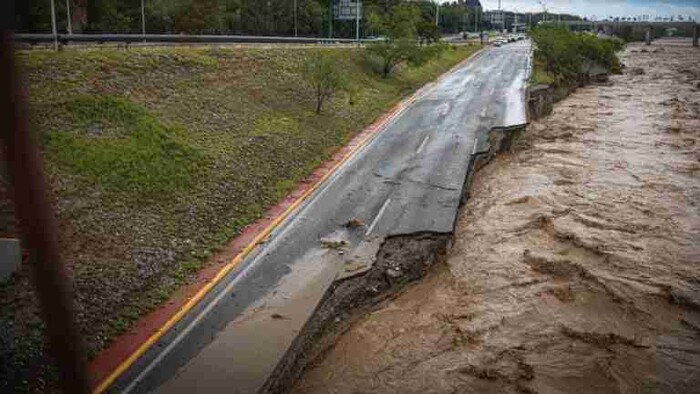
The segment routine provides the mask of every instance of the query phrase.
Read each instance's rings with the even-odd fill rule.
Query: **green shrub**
[[[414,39],[400,39],[398,40],[388,39],[381,41],[369,43],[366,48],[366,54],[370,63],[377,66],[379,72],[385,79],[389,76],[397,65],[406,60],[410,57],[418,50],[418,46]]]
[[[431,60],[439,58],[447,50],[452,49],[449,44],[442,42],[422,46],[412,39],[404,39],[394,40],[388,39],[383,41],[368,44],[366,51],[368,62],[378,72],[385,78],[390,75],[397,65],[403,62],[407,62],[410,66],[417,67],[423,66]]]
[[[620,64],[616,52],[622,49],[622,43],[618,40],[602,39],[586,33],[573,33],[566,28],[550,25],[534,28],[531,35],[536,45],[535,53],[536,63],[544,65],[544,70],[552,76],[557,84],[573,83],[586,78],[593,68],[597,66],[614,71],[619,70]]]

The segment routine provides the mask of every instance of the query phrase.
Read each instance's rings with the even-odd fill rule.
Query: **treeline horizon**
[[[146,33],[159,34],[230,34],[329,37],[355,37],[355,21],[332,19],[332,0],[144,0],[144,9]],[[57,27],[59,33],[68,33],[67,3],[70,3],[72,33],[142,33],[141,0],[55,0]],[[467,8],[461,0],[441,4],[439,11],[439,29],[442,34],[451,34],[467,31],[479,31],[493,28],[492,24],[473,8]],[[401,4],[408,3],[419,9],[426,23],[434,23],[437,10],[433,1],[385,0],[365,0],[360,29],[363,37],[380,35],[368,22],[372,14],[384,15],[388,13]],[[18,25],[19,32],[51,33],[51,0],[29,0],[20,5]],[[544,17],[542,13],[533,13],[530,19],[534,25]],[[566,20],[581,18],[571,15],[565,15]]]

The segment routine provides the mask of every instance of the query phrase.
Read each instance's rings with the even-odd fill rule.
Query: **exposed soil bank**
[[[460,218],[454,247],[444,265],[430,273],[427,279],[360,319],[296,384],[294,392],[596,392],[694,392],[700,383],[700,208],[700,162],[700,72],[697,68],[700,51],[689,46],[666,45],[662,42],[650,47],[631,46],[623,57],[628,72],[611,78],[610,84],[583,88],[555,106],[552,116],[532,124],[512,152],[498,157],[474,176],[470,198]]]
[[[452,239],[452,234],[422,233],[389,237],[384,240],[378,248],[375,260],[370,270],[359,275],[336,281],[326,292],[316,311],[297,337],[285,356],[260,392],[288,392],[302,371],[308,364],[329,349],[344,331],[376,305],[399,292],[409,284],[424,277],[429,270],[436,264],[443,261]]]

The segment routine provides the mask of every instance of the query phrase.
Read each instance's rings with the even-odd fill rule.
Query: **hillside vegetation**
[[[620,72],[621,65],[616,53],[622,49],[624,44],[621,40],[602,38],[586,33],[577,33],[556,25],[543,25],[532,30],[531,36],[535,44],[533,81],[537,83],[552,84],[559,87],[577,86],[587,81],[591,73],[601,70],[607,72]]]
[[[413,68],[401,64],[389,79],[373,71],[361,49],[324,49],[324,56],[332,57],[344,79],[344,88],[328,99],[317,116],[314,92],[303,77],[303,66],[316,51],[311,49],[202,48],[121,49],[19,53],[29,94],[31,114],[44,149],[48,175],[60,223],[62,253],[74,277],[80,326],[93,356],[140,316],[156,307],[203,265],[212,252],[239,233],[244,226],[257,219],[334,151],[405,95],[438,76],[475,51],[476,47],[447,48],[441,55]],[[41,323],[25,269],[0,289],[0,324],[4,333],[0,359],[4,367],[0,379],[0,387],[16,387],[19,382],[41,390],[48,367],[41,350]]]

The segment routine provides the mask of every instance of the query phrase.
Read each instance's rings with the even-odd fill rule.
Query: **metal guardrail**
[[[27,33],[23,34],[17,34],[13,37],[16,42],[35,44],[36,43],[50,43],[57,42],[65,44],[72,43],[141,43],[145,42],[156,43],[279,43],[302,44],[343,44],[358,43],[357,39],[342,38],[302,37],[268,36],[222,35],[189,35],[167,34],[59,34],[44,34]],[[359,39],[360,43],[376,41],[378,39]]]

